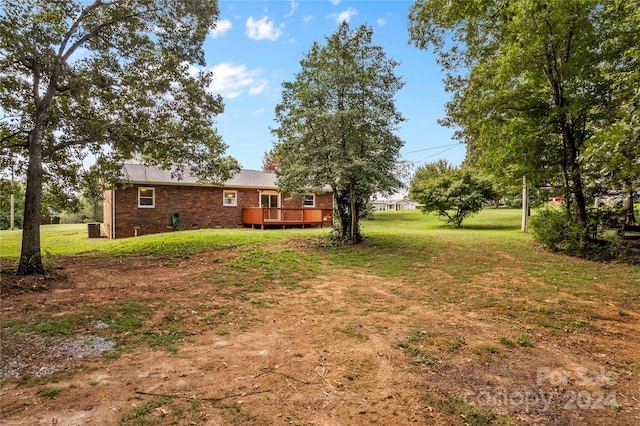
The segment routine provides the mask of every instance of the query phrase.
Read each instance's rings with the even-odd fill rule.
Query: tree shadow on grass
[[[509,224],[472,224],[470,225],[464,225],[458,229],[477,230],[519,230],[521,226]]]

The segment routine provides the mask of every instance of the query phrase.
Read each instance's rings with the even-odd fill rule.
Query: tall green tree
[[[559,181],[566,191],[567,206],[579,225],[582,239],[589,239],[587,204],[582,160],[586,143],[597,127],[604,127],[615,120],[612,105],[612,74],[606,73],[602,66],[609,59],[604,42],[608,37],[616,36],[609,24],[625,11],[605,8],[598,0],[554,0],[542,2],[535,0],[491,0],[476,2],[436,0],[419,0],[411,7],[409,28],[411,40],[421,49],[432,47],[447,74],[446,87],[454,95],[447,107],[447,124],[459,127],[458,136],[469,145],[480,165],[490,169],[495,176],[515,183],[527,175],[527,181],[539,185]]]
[[[403,186],[397,174],[400,148],[405,144],[395,133],[403,118],[395,108],[394,96],[405,84],[394,73],[397,62],[387,57],[381,47],[372,44],[372,30],[364,24],[353,31],[345,21],[334,34],[326,38],[326,46],[316,42],[301,61],[301,69],[293,81],[284,83],[282,101],[276,108],[276,122],[280,126],[272,130],[277,139],[274,146],[278,185],[285,191],[295,193],[332,187],[337,218],[333,220],[337,236],[341,241],[355,243],[361,241],[362,237],[359,227],[359,221],[372,194],[379,192],[390,192]]]
[[[104,177],[116,178],[116,164],[135,157],[146,163],[164,167],[177,166],[176,173],[180,174],[188,164],[203,179],[215,181],[227,179],[238,167],[236,160],[222,156],[226,147],[212,127],[213,118],[223,111],[222,99],[207,92],[211,79],[210,73],[189,73],[191,65],[204,66],[203,41],[219,15],[217,0],[3,0],[0,16],[0,140],[4,165],[10,162],[20,164],[26,180],[26,191],[22,248],[18,274],[44,273],[40,249],[39,220],[43,183],[68,192],[80,182],[83,159],[93,155],[104,168]]]
[[[605,39],[603,49],[608,55],[607,60],[603,67],[606,73],[612,76],[613,106],[616,122],[597,129],[591,139],[587,141],[585,152],[585,160],[594,179],[617,190],[622,194],[626,221],[632,223],[636,221],[634,205],[640,185],[640,5],[638,1],[612,0],[603,4],[604,13],[615,18],[608,19],[607,28],[611,35]]]

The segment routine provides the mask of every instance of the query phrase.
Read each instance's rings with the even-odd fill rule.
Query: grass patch
[[[157,416],[159,415],[155,415],[154,410],[164,406],[164,405],[171,404],[173,400],[167,397],[157,397],[152,400],[134,408],[122,417],[120,425],[123,426],[142,425],[151,424],[158,424],[159,422]]]
[[[155,349],[160,348],[164,349],[169,352],[176,353],[179,349],[178,344],[186,334],[178,332],[163,332],[147,330],[143,334],[143,340],[147,342],[150,347]]]
[[[363,340],[367,339],[366,338],[365,334],[362,333],[362,328],[361,326],[351,325],[346,325],[348,326],[340,327],[335,327],[335,331],[345,334],[347,336],[358,339]]]
[[[52,387],[47,387],[39,390],[38,393],[39,395],[44,397],[53,398],[62,392],[63,390],[62,388]]]
[[[237,250],[237,255],[225,263],[219,264],[202,274],[202,284],[207,287],[212,285],[216,288],[223,289],[227,292],[225,296],[234,299],[240,298],[250,300],[246,293],[262,293],[270,289],[281,287],[287,290],[302,289],[309,287],[303,282],[310,277],[320,272],[321,268],[318,256],[313,253],[305,253],[277,244],[267,246],[248,246]]]
[[[424,331],[421,326],[414,326],[405,340],[397,342],[396,346],[401,349],[410,356],[414,364],[434,366],[444,363],[443,357],[449,352],[458,350],[463,344],[463,340],[458,337],[453,338],[443,333],[437,333]]]
[[[499,347],[492,344],[481,344],[473,348],[473,353],[483,362],[493,362],[499,360],[505,356],[503,349]]]
[[[118,358],[120,351],[145,341],[151,348],[162,348],[171,352],[176,352],[179,344],[187,334],[184,318],[179,315],[167,314],[151,329],[145,327],[154,309],[149,306],[136,301],[124,301],[113,305],[97,306],[86,306],[81,313],[57,317],[44,317],[27,322],[13,322],[12,327],[6,330],[10,332],[35,332],[45,336],[63,335],[67,336],[76,334],[82,330],[91,329],[93,333],[109,336],[119,341],[119,346],[115,352],[104,356]]]
[[[448,350],[452,352],[456,351],[462,347],[465,343],[463,339],[460,337],[456,336],[454,339],[449,342],[448,346]]]
[[[43,318],[40,322],[34,323],[33,330],[42,335],[48,336],[63,335],[70,335],[81,325],[87,323],[86,317],[79,315],[68,315],[70,316],[55,318]]]
[[[498,342],[503,345],[509,348],[514,348],[516,345],[516,343],[512,340],[509,338],[505,336],[501,336],[498,338]]]
[[[99,315],[99,320],[107,324],[112,331],[119,334],[133,331],[141,327],[145,318],[147,318],[151,311],[150,307],[135,301],[125,301],[112,306],[107,306],[102,309],[103,313]]]
[[[481,410],[468,403],[463,397],[455,395],[451,396],[439,396],[432,392],[424,394],[423,398],[426,405],[436,408],[440,412],[446,413],[452,416],[451,424],[463,424],[471,426],[485,426],[489,425],[496,426],[514,426],[518,424],[503,415],[499,415],[489,410]]]
[[[534,346],[533,342],[531,338],[528,334],[524,333],[518,336],[516,340],[517,344],[522,347],[532,347]]]

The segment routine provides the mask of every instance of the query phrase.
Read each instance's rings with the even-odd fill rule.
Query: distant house
[[[398,197],[384,198],[379,198],[377,197],[371,200],[371,204],[373,205],[374,211],[392,211],[411,210],[415,210],[419,208],[419,204],[410,200],[405,196],[396,196]]]
[[[171,171],[134,164],[126,164],[122,171],[124,183],[116,188],[105,192],[104,203],[104,234],[111,239],[188,229],[211,228],[257,227],[318,226],[332,225],[333,194],[329,192],[305,194],[302,198],[295,199],[278,191],[274,174],[253,170],[242,170],[221,186],[199,183],[196,177],[186,172],[179,181],[171,176]]]

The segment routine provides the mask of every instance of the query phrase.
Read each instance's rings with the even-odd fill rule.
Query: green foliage
[[[544,247],[553,251],[564,251],[566,252],[577,251],[581,243],[580,232],[578,225],[573,218],[567,215],[566,211],[560,208],[546,208],[539,211],[530,219],[531,231],[536,241]]]
[[[637,179],[637,144],[631,136],[638,121],[620,112],[622,108],[632,106],[638,99],[638,46],[640,42],[639,20],[637,2],[584,0],[520,1],[489,0],[480,2],[457,2],[418,0],[410,9],[409,29],[412,42],[421,49],[432,48],[447,74],[446,87],[454,95],[447,105],[447,116],[443,123],[457,129],[457,137],[467,144],[469,163],[477,165],[491,173],[503,187],[515,186],[525,175],[531,186],[553,185],[564,188],[565,197],[572,200],[572,210],[583,240],[589,239],[586,187],[587,170],[592,167],[599,178],[608,170],[622,171],[616,179],[620,179],[632,169]],[[592,138],[594,129],[604,129],[602,137]],[[622,154],[622,159],[617,155],[607,163],[600,160],[612,154]],[[593,155],[585,156],[589,144]]]
[[[23,219],[24,209],[24,188],[22,184],[14,182],[12,191],[11,180],[4,179],[0,179],[0,229],[5,230],[11,228],[11,194],[14,193],[14,228],[21,228]]]
[[[531,219],[532,233],[537,242],[549,250],[600,261],[619,261],[632,264],[640,262],[640,252],[632,245],[623,244],[615,233],[608,238],[602,234],[604,228],[619,223],[619,211],[608,207],[593,208],[590,214],[591,220],[588,228],[592,234],[592,238],[586,241],[582,239],[579,226],[573,217],[566,214],[566,211],[559,208],[546,208],[539,211]]]
[[[460,169],[449,165],[444,159],[439,162],[428,164],[418,169],[411,182],[410,195],[413,200],[421,204],[421,208],[424,213],[437,212],[439,216],[445,218],[446,222],[455,228],[460,228],[463,220],[467,217],[480,211],[485,204],[496,197],[492,183],[487,179],[480,176],[472,170],[467,168]]]
[[[372,30],[364,25],[352,31],[347,23],[343,22],[335,33],[326,39],[326,45],[314,44],[301,62],[301,70],[294,81],[284,83],[282,101],[276,108],[276,120],[278,127],[272,130],[277,139],[274,148],[273,160],[277,166],[276,170],[278,185],[285,192],[297,193],[329,187],[333,190],[336,213],[334,223],[337,240],[345,242],[359,242],[361,238],[359,221],[371,195],[377,192],[391,192],[402,186],[397,176],[399,152],[404,143],[396,134],[399,124],[404,120],[395,107],[393,96],[403,87],[403,81],[393,73],[398,62],[387,58],[381,47],[372,44]]]
[[[0,104],[3,114],[0,120],[1,167],[14,166],[18,175],[26,180],[23,250],[18,273],[43,273],[38,230],[41,208],[51,206],[57,212],[64,210],[77,211],[79,207],[77,195],[82,184],[90,184],[98,176],[111,183],[115,177],[118,164],[133,158],[167,168],[176,164],[179,173],[187,166],[203,180],[216,182],[228,179],[240,167],[234,159],[222,156],[226,147],[212,126],[214,117],[223,111],[222,98],[208,92],[212,75],[206,72],[191,73],[189,66],[204,66],[203,42],[219,13],[216,0],[178,1],[173,0],[112,2],[5,0],[0,18]],[[96,167],[85,180],[84,160],[90,154],[97,159]],[[97,202],[96,192],[85,192],[85,197]]]

